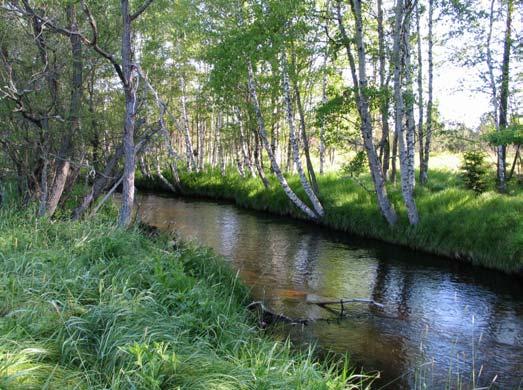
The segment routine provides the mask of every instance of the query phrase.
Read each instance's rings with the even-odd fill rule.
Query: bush
[[[486,165],[484,153],[477,151],[464,152],[464,161],[461,167],[462,177],[466,188],[470,189],[479,194],[485,191],[488,186],[488,169]]]

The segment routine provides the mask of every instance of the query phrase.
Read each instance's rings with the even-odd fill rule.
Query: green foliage
[[[367,157],[365,151],[359,151],[350,161],[349,163],[342,167],[342,172],[351,177],[358,177],[367,171],[368,164]]]
[[[118,229],[103,216],[80,223],[33,218],[32,210],[20,212],[0,208],[0,388],[5,389],[251,389],[341,389],[347,386],[348,371],[337,371],[315,362],[312,353],[292,352],[288,343],[273,342],[258,332],[244,307],[248,292],[222,260],[209,250],[180,242],[174,251],[168,237],[149,240],[137,229],[126,231]]]
[[[494,145],[523,145],[523,125],[519,124],[510,126],[503,130],[491,132],[486,135],[485,138],[488,142]]]
[[[464,159],[463,164],[461,167],[462,177],[465,187],[479,194],[485,191],[488,186],[488,168],[485,161],[485,154],[477,151],[469,151],[464,153]]]

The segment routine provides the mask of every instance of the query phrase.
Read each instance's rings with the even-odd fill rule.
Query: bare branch
[[[138,10],[134,13],[130,15],[130,17],[131,21],[132,21],[138,18],[149,6],[154,0],[146,0]]]

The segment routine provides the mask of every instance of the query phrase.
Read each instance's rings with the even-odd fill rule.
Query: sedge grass
[[[138,229],[122,230],[113,225],[115,210],[109,209],[95,219],[77,222],[33,218],[33,210],[4,209],[0,213],[0,389],[335,389],[368,386],[359,377],[351,376],[347,369],[335,369],[316,360],[312,353],[293,351],[289,344],[273,341],[259,332],[244,307],[248,292],[222,260],[209,250],[182,243],[175,251],[167,238],[148,239]]]

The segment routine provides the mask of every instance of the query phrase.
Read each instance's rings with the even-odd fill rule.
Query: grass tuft
[[[248,292],[222,260],[209,250],[185,243],[173,251],[166,237],[146,238],[137,228],[126,231],[117,229],[105,214],[91,220],[76,222],[33,218],[31,212],[2,209],[0,213],[0,389],[244,389],[340,389],[352,386],[365,387],[369,382],[362,383],[345,368],[335,370],[332,365],[318,363],[311,353],[293,351],[288,343],[275,342],[259,332],[244,307]]]

